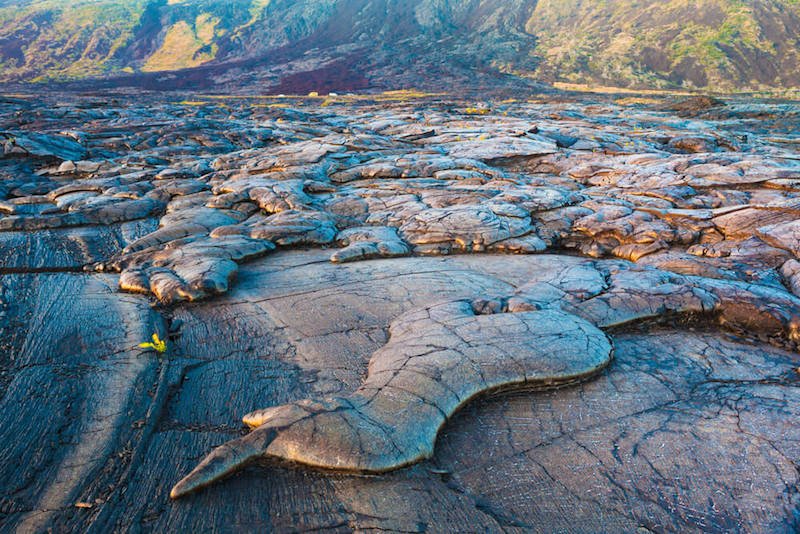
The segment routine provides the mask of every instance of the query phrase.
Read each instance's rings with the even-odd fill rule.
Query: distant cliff
[[[320,90],[411,87],[436,87],[504,81],[567,82],[645,88],[694,88],[725,91],[800,87],[800,0],[390,0],[22,0],[0,0],[0,81],[103,80],[110,83],[172,87],[187,86],[252,86],[289,92],[315,88]]]

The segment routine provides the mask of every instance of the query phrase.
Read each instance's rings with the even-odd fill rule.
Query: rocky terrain
[[[800,4],[795,0],[616,0],[612,2],[581,0],[231,0],[17,0],[0,2],[0,82],[75,82],[80,86],[131,86],[161,89],[212,87],[218,91],[294,93],[406,88],[475,90],[502,87],[525,88],[555,82],[643,88],[700,89],[715,91],[780,91],[800,88]]]
[[[356,97],[288,98],[109,93],[4,96],[0,102],[0,348],[0,440],[0,528],[4,531],[292,531],[789,532],[799,529],[800,303],[800,105],[779,101],[549,97],[473,102],[407,92]],[[163,354],[139,347],[155,333],[168,343]]]

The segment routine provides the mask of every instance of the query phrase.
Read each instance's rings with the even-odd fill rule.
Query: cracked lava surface
[[[606,531],[793,531],[798,528],[800,278],[800,161],[797,105],[765,101],[624,103],[555,99],[493,103],[485,116],[465,113],[466,104],[434,99],[391,103],[290,101],[290,106],[268,106],[256,98],[180,103],[121,95],[111,101],[62,95],[62,100],[2,99],[0,182],[0,315],[2,432],[0,524],[16,530],[320,530],[596,532],[600,518]],[[136,347],[156,332],[169,343],[163,358]]]

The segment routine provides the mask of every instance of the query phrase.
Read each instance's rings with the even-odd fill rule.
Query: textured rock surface
[[[200,105],[151,101],[62,108],[31,103],[21,116],[6,102],[0,130],[52,134],[86,124],[78,138],[87,153],[71,164],[20,152],[0,160],[0,321],[2,430],[0,524],[17,530],[361,530],[596,531],[600,517],[606,531],[794,531],[798,526],[799,359],[800,305],[796,238],[800,157],[788,142],[797,112],[789,105],[736,102],[681,119],[662,109],[608,103],[497,103],[484,115],[461,114],[462,104],[431,101],[375,105],[361,102],[274,108],[245,100]],[[170,488],[213,451],[210,461],[183,485],[186,490],[235,472],[228,480],[171,502]],[[162,357],[136,347],[156,332],[169,343]],[[755,109],[782,111],[773,122],[748,120]],[[690,152],[685,137],[714,144],[714,151]],[[505,386],[536,391],[489,392]]]
[[[550,310],[484,314],[487,308],[483,306],[476,312],[475,305],[467,301],[455,301],[415,310],[396,319],[389,327],[390,341],[373,355],[369,363],[369,374],[363,385],[350,395],[269,408],[245,415],[244,422],[255,430],[246,437],[224,445],[209,455],[197,469],[172,490],[172,497],[180,497],[232,472],[256,457],[279,458],[312,466],[359,472],[385,472],[431,457],[438,431],[456,410],[481,393],[512,386],[553,387],[591,376],[607,365],[611,357],[611,345],[603,333],[575,316]]]

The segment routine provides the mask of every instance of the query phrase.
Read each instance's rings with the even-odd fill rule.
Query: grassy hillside
[[[113,62],[115,55],[130,43],[134,31],[149,0],[37,0],[21,7],[17,4],[0,8],[0,79],[44,79],[52,77],[77,77],[81,78],[99,76],[121,67]]]
[[[377,79],[387,87],[399,72],[407,83],[413,65],[451,66],[464,71],[514,75],[534,80],[643,88],[696,88],[723,91],[800,87],[800,0],[261,0],[36,0],[18,1],[0,0],[0,81],[36,81],[95,78],[140,73],[156,73],[211,65],[217,74],[235,66],[237,72],[267,70],[287,61],[306,62],[308,71],[317,71],[338,57],[349,61],[355,74]]]
[[[177,70],[194,67],[215,60],[221,44],[226,42],[241,29],[253,24],[268,5],[269,0],[228,0],[222,3],[211,0],[32,0],[22,5],[0,6],[0,80],[24,79],[31,80],[86,78],[124,72],[148,72]]]
[[[624,0],[618,1],[588,0],[540,0],[525,27],[539,38],[538,54],[543,60],[539,68],[529,75],[550,80],[585,83],[589,82],[628,86],[708,88],[718,90],[751,89],[800,85],[798,50],[800,43],[800,0]]]

